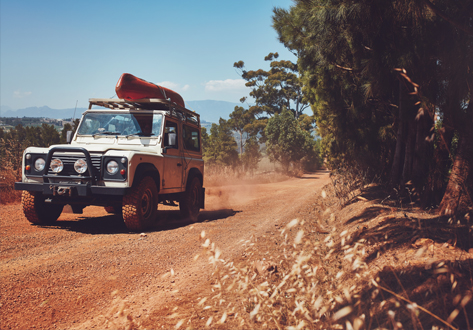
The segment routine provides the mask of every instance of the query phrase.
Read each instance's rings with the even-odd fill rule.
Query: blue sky
[[[233,67],[234,62],[244,60],[247,69],[269,68],[269,63],[263,60],[269,52],[279,52],[281,59],[296,60],[277,40],[277,35],[271,26],[272,7],[290,8],[292,0],[243,0],[235,1],[209,0],[193,1],[189,0],[161,1],[107,1],[0,0],[0,104],[14,109],[46,105],[54,109],[74,108],[78,100],[78,107],[87,107],[89,98],[107,98],[115,96],[114,86],[122,73],[127,72],[144,79],[176,90],[188,101],[212,99],[234,102],[247,95],[249,90]]]

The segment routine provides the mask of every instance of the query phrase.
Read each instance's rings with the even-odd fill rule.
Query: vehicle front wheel
[[[62,212],[64,205],[58,204],[51,204],[45,203],[45,198],[39,193],[32,193],[28,191],[23,191],[22,194],[21,204],[22,206],[23,212],[28,221],[34,224],[38,224],[42,225],[53,224],[59,217]]]
[[[122,210],[123,218],[127,228],[132,231],[140,231],[149,227],[156,218],[157,212],[157,200],[158,192],[154,179],[148,176],[142,179],[138,186],[132,188],[131,192],[123,197]]]
[[[200,204],[201,192],[202,186],[198,177],[194,177],[191,181],[187,188],[185,192],[182,193],[179,205],[181,216],[185,218],[189,218],[192,221],[197,221],[200,210]]]

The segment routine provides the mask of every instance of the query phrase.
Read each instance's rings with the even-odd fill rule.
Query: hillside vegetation
[[[346,185],[353,177],[351,171],[332,175],[332,183],[312,197],[311,202],[297,212],[299,216],[283,225],[267,229],[264,235],[240,242],[245,249],[240,258],[230,258],[221,251],[214,235],[201,232],[202,250],[194,258],[208,258],[208,267],[212,270],[211,287],[192,300],[183,301],[172,316],[166,319],[155,317],[138,324],[142,328],[161,326],[165,328],[200,329],[204,328],[223,329],[233,328],[254,329],[471,329],[473,318],[472,298],[473,252],[467,226],[422,209],[399,196],[390,196],[380,184],[358,181],[355,189],[346,189]]]

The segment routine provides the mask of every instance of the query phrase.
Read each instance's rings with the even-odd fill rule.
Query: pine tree
[[[371,1],[365,0],[322,0],[310,1],[296,0],[290,10],[275,8],[273,18],[273,25],[284,45],[299,56],[298,68],[304,84],[303,91],[310,101],[316,117],[318,130],[323,139],[323,148],[331,166],[357,164],[381,172],[395,187],[411,181],[422,188],[438,164],[432,164],[433,144],[432,130],[435,121],[440,115],[444,126],[436,132],[447,131],[439,137],[447,150],[451,148],[451,130],[459,136],[459,147],[456,153],[446,193],[440,209],[441,214],[452,214],[462,205],[471,205],[472,145],[473,108],[470,104],[471,96],[473,57],[473,3],[468,0],[451,1],[439,0],[434,4],[428,0]]]

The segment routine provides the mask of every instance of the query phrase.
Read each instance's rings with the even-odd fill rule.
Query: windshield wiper
[[[119,132],[104,131],[102,132],[96,133],[91,136],[95,138],[95,136],[100,135],[117,135],[118,137],[119,133]]]

